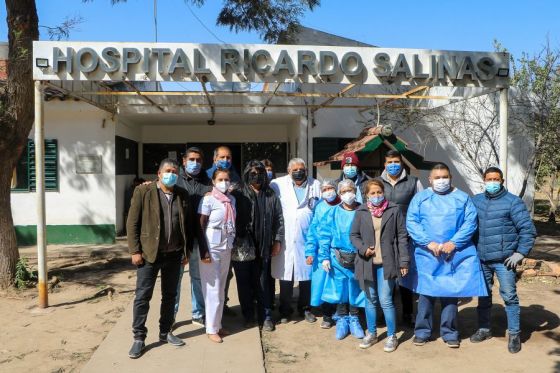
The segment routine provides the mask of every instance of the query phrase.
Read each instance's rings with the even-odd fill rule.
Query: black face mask
[[[265,174],[259,173],[250,173],[248,179],[249,184],[257,185],[261,185],[261,186],[265,184]]]
[[[306,174],[305,170],[298,170],[293,172],[292,171],[291,175],[294,181],[301,181],[305,179],[306,178]]]

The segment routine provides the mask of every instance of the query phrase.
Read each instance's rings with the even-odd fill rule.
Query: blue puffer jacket
[[[478,213],[478,231],[474,238],[479,256],[482,262],[502,261],[516,252],[527,257],[534,244],[536,236],[536,230],[526,206],[520,198],[510,193],[503,187],[498,193],[491,195],[485,192],[475,195],[472,199]]]

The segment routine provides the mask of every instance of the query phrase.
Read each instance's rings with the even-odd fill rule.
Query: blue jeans
[[[433,325],[433,310],[436,299],[439,299],[441,304],[441,312],[440,335],[444,341],[459,341],[458,322],[458,298],[452,297],[435,297],[419,294],[418,303],[418,311],[415,324],[415,336],[421,339],[427,340],[431,337]]]
[[[195,242],[192,252],[189,259],[189,273],[191,281],[191,292],[192,314],[192,318],[200,318],[204,317],[205,313],[204,296],[203,298],[199,268],[199,248],[197,243]],[[177,314],[180,302],[181,284],[184,271],[183,267],[180,272],[180,276],[177,289],[177,293],[175,305],[175,315]]]
[[[490,323],[492,303],[492,288],[494,281],[494,273],[496,274],[499,282],[499,292],[505,304],[505,308],[507,317],[508,331],[509,335],[516,335],[520,333],[520,312],[519,299],[516,290],[516,271],[507,269],[503,263],[497,262],[490,262],[486,263],[482,262],[481,264],[487,287],[489,296],[485,297],[479,297],[477,311],[479,328],[489,330],[491,329]]]
[[[395,335],[396,331],[396,314],[392,295],[395,284],[395,280],[393,279],[385,280],[382,265],[374,265],[374,281],[364,281],[366,301],[365,312],[368,332],[373,335],[376,334],[377,308],[379,303],[384,315],[387,328],[387,335],[390,336]]]

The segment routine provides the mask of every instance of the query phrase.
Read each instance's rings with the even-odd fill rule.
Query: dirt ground
[[[279,325],[274,333],[263,333],[262,340],[267,373],[302,372],[360,372],[371,371],[398,372],[442,372],[446,371],[461,372],[560,372],[560,281],[549,279],[533,278],[528,282],[524,279],[518,283],[518,287],[521,304],[522,351],[514,356],[507,351],[506,321],[504,308],[499,296],[494,296],[495,302],[492,318],[494,338],[481,344],[473,344],[467,339],[476,329],[476,299],[463,299],[460,304],[459,314],[462,345],[457,351],[445,346],[440,338],[422,347],[412,345],[413,332],[410,328],[400,328],[398,334],[400,345],[394,353],[383,352],[383,344],[386,337],[385,327],[378,329],[381,342],[364,351],[358,347],[359,341],[350,336],[341,341],[337,341],[334,336],[334,329],[324,330],[319,327],[320,317],[314,325],[301,320],[284,325]],[[437,318],[433,325],[439,325]],[[432,337],[440,337],[437,333]]]
[[[0,372],[32,371],[41,372],[77,372],[84,363],[88,361],[95,350],[105,337],[134,295],[134,269],[123,244],[109,247],[96,246],[93,250],[87,246],[48,246],[49,277],[56,276],[60,281],[49,295],[49,308],[42,310],[37,308],[36,288],[0,294],[0,313],[2,320],[0,331]],[[20,250],[22,256],[29,258],[31,267],[36,267],[36,254],[33,247]],[[115,292],[104,290],[113,288]]]

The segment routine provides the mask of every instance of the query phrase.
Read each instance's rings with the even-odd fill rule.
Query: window
[[[12,191],[26,191],[31,192],[35,191],[36,187],[35,160],[35,145],[33,139],[28,139],[27,145],[24,149],[16,165],[12,179]],[[45,139],[45,191],[58,191],[59,187],[58,178],[58,143],[56,139]]]

